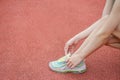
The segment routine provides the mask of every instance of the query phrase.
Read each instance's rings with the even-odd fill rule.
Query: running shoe
[[[71,54],[67,54],[67,55],[55,61],[49,62],[49,66],[52,71],[64,73],[70,72],[75,73],[84,73],[86,70],[86,65],[84,61],[81,61],[79,65],[78,65],[74,68],[70,69],[72,68],[67,67],[66,60]]]

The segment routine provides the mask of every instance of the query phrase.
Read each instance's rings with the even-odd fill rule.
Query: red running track
[[[57,59],[65,54],[63,48],[66,41],[79,32],[85,29],[86,28],[95,21],[101,17],[102,10],[105,2],[105,0],[88,0],[90,1],[82,0],[0,0],[0,80],[120,80],[120,50],[108,47],[105,46],[98,50],[88,58],[86,62],[87,64],[88,69],[86,73],[82,74],[71,74],[73,73],[64,74],[56,73],[51,71],[48,66],[48,62]]]

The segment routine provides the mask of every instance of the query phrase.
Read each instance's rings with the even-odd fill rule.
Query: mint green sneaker
[[[79,65],[78,65],[74,68],[72,69],[68,67],[67,67],[66,63],[66,59],[71,55],[69,54],[67,54],[67,55],[55,61],[49,62],[49,66],[52,71],[64,73],[70,72],[75,73],[84,73],[86,70],[86,63],[85,65],[84,61],[81,61]]]

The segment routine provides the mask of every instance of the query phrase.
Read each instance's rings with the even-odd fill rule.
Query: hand
[[[70,52],[70,53],[74,53],[73,52],[75,48],[77,43],[78,43],[78,39],[74,37],[75,38],[70,39],[65,45],[64,49],[65,53],[66,54]]]
[[[68,58],[66,62],[68,67],[71,68],[73,68],[77,66],[83,59],[80,55],[81,54],[73,54],[72,56]]]

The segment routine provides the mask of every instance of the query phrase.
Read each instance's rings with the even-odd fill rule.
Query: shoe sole
[[[86,70],[76,71],[57,71],[50,68],[52,71],[59,73],[69,73],[80,74],[84,73],[88,70],[84,69]]]

